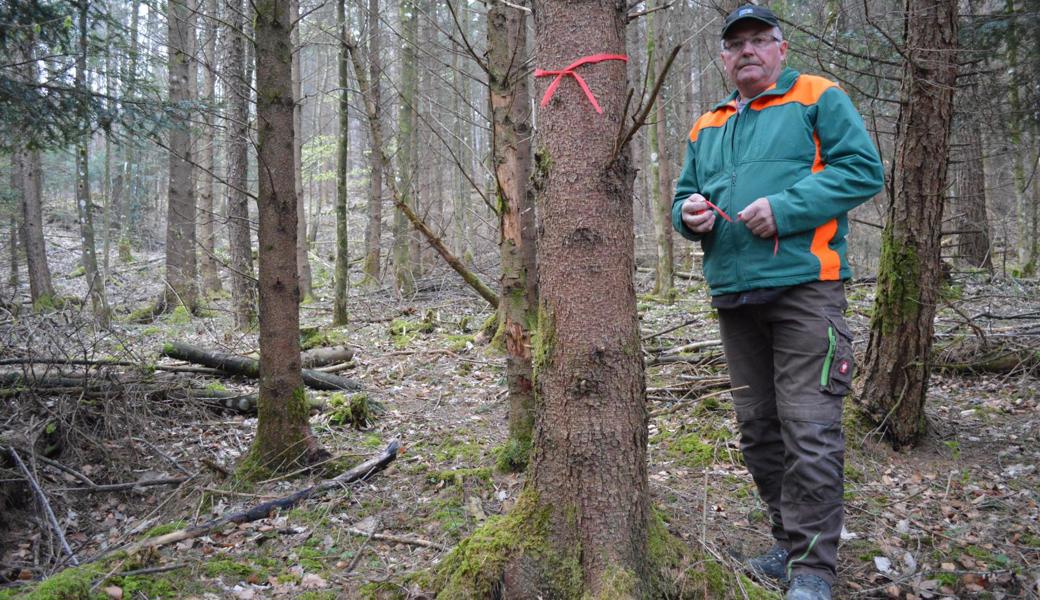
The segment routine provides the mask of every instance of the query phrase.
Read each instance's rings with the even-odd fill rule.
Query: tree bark
[[[271,471],[284,472],[311,463],[327,454],[311,433],[301,371],[299,329],[299,310],[300,294],[297,260],[297,200],[295,190],[291,28],[289,0],[262,0],[255,3],[255,41],[256,47],[259,208],[259,309],[260,377],[257,433],[248,456],[239,467],[243,475],[250,478],[261,476]]]
[[[508,468],[524,470],[532,440],[535,406],[531,353],[531,331],[537,324],[537,275],[534,197],[528,186],[531,169],[531,101],[526,68],[527,19],[524,10],[496,1],[490,5],[487,13],[489,101],[492,118],[492,147],[499,211],[501,265],[499,317],[500,331],[506,350],[506,380],[509,398],[509,437],[507,443]]]
[[[345,325],[348,321],[347,298],[349,283],[348,205],[347,180],[350,141],[348,112],[349,106],[349,78],[347,36],[346,0],[337,0],[336,9],[339,38],[338,71],[339,90],[338,113],[339,133],[337,143],[336,184],[336,246],[334,284],[333,325]]]
[[[370,138],[368,216],[365,234],[365,258],[363,268],[367,281],[378,281],[381,277],[380,247],[382,228],[382,181],[384,168],[382,148]],[[376,121],[381,120],[380,95],[380,86],[379,81],[381,76],[379,32],[379,0],[369,0],[368,9],[368,68],[367,85],[359,91],[373,103]],[[360,84],[363,78],[361,72],[355,67],[355,74]]]
[[[227,0],[228,41],[227,74],[228,97],[227,140],[226,144],[228,193],[227,204],[229,244],[231,263],[232,298],[236,327],[246,329],[256,322],[256,302],[247,190],[248,182],[247,173],[249,134],[249,109],[251,70],[246,66],[244,29],[245,15],[242,0]]]
[[[571,558],[579,563],[584,594],[634,598],[651,596],[647,544],[649,511],[646,460],[647,429],[643,371],[633,282],[634,256],[632,193],[634,176],[626,148],[614,156],[627,84],[625,65],[617,60],[581,66],[581,74],[605,111],[598,115],[574,81],[564,80],[538,118],[540,137],[535,179],[538,207],[539,322],[534,348],[535,385],[539,400],[527,488],[547,514],[549,546],[564,554],[575,548]],[[597,0],[581,2],[544,1],[534,3],[537,55],[543,69],[561,68],[580,57],[599,53],[624,54],[625,5]],[[505,580],[506,587],[524,588],[520,580],[534,577],[529,569],[523,577]],[[549,77],[537,79],[540,93],[550,84]]]
[[[895,192],[883,234],[877,292],[866,354],[864,386],[859,402],[866,415],[875,422],[897,448],[915,444],[925,432],[924,405],[928,386],[935,312],[941,281],[940,239],[954,89],[956,83],[957,3],[953,0],[907,0],[905,53],[908,59],[904,66],[900,126],[898,131],[895,170]]]
[[[218,275],[214,229],[216,214],[214,195],[215,182],[213,175],[215,164],[215,130],[213,113],[215,102],[217,18],[219,18],[216,0],[205,0],[205,16],[203,27],[203,87],[199,99],[207,104],[202,113],[203,125],[201,129],[201,152],[198,170],[199,197],[198,201],[200,254],[199,267],[203,292],[207,294],[217,293],[223,288]]]
[[[168,0],[168,45],[169,101],[173,108],[169,138],[169,173],[165,268],[166,286],[158,307],[160,313],[181,305],[193,312],[197,307],[196,263],[196,208],[192,181],[193,159],[191,135],[191,112],[189,104],[193,99],[191,95],[192,59],[195,42],[195,11],[187,4],[194,0]]]

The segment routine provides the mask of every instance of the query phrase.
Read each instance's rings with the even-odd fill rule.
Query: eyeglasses
[[[782,41],[781,39],[774,36],[752,36],[754,37],[739,39],[728,39],[722,41],[722,47],[725,52],[729,53],[733,53],[741,51],[746,43],[750,42],[752,46],[755,50],[762,50],[769,46],[769,44]]]

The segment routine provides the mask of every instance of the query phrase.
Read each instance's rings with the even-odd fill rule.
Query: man
[[[733,395],[745,461],[768,508],[775,544],[768,552],[749,561],[752,571],[790,583],[787,600],[829,600],[836,573],[836,554],[842,523],[844,438],[841,428],[842,402],[852,380],[852,343],[843,315],[846,304],[843,283],[851,274],[846,255],[847,212],[882,190],[883,171],[879,156],[848,96],[835,83],[783,67],[788,47],[775,16],[768,8],[746,5],[731,13],[723,23],[721,60],[737,91],[698,119],[689,135],[684,168],[677,185],[672,210],[673,227],[684,237],[701,243],[704,251],[704,271],[719,318],[720,329],[733,386],[738,389]]]

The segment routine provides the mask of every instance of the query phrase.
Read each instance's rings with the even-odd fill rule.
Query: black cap
[[[753,19],[775,27],[779,27],[779,20],[775,14],[768,8],[761,6],[748,4],[738,8],[729,14],[726,18],[723,25],[721,36],[725,38],[728,32],[734,24],[745,19]]]

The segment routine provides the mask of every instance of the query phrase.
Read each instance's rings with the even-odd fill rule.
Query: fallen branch
[[[348,533],[355,535],[367,537],[378,540],[430,548],[440,550],[446,550],[450,549],[448,546],[434,542],[422,539],[383,534],[370,533],[354,527],[350,527],[346,529]]]
[[[354,349],[344,346],[327,347],[315,348],[301,353],[301,366],[306,369],[316,369],[339,363],[346,363],[352,360],[354,356]]]
[[[162,349],[162,355],[172,358],[186,361],[217,369],[228,374],[258,379],[260,375],[259,362],[253,359],[217,352],[209,352],[191,345],[179,342],[170,342],[165,344]],[[349,379],[309,369],[302,369],[303,382],[312,389],[338,391],[355,391],[361,389],[361,385]]]
[[[378,455],[335,477],[285,497],[265,502],[245,510],[216,518],[200,525],[183,529],[156,537],[140,541],[125,549],[130,555],[144,549],[153,549],[206,535],[228,524],[240,524],[268,517],[276,509],[289,509],[301,501],[321,493],[355,481],[363,480],[387,467],[397,456],[400,445],[395,439]]]
[[[9,447],[8,451],[32,488],[41,506],[44,511],[49,523],[60,542],[62,547],[68,555],[71,563],[74,565],[79,565],[79,561],[70,547],[45,495],[36,480],[21,459],[18,453],[13,447]]]
[[[146,487],[162,485],[174,485],[178,486],[186,481],[190,478],[167,478],[163,479],[154,479],[123,483],[109,484],[96,484],[92,486],[73,488],[62,488],[62,491],[112,492],[119,491],[141,487]]]

